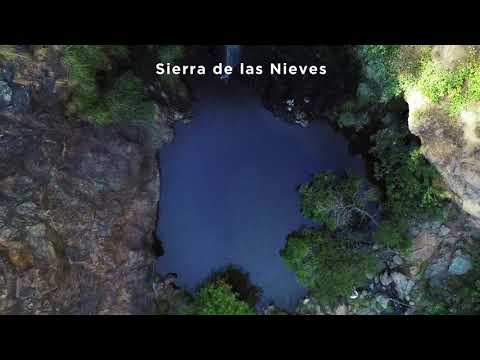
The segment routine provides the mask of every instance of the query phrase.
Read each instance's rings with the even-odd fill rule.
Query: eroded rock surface
[[[158,173],[153,149],[149,147],[148,134],[140,129],[122,129],[106,128],[98,130],[88,125],[75,127],[30,118],[0,117],[0,153],[2,165],[0,169],[0,277],[2,292],[0,299],[0,313],[134,313],[148,311],[148,274],[152,259],[150,252],[155,221],[159,187]],[[137,139],[123,134],[129,131],[137,131]]]
[[[148,313],[152,311],[153,293],[150,278],[153,260],[152,248],[159,191],[159,176],[151,130],[140,125],[121,125],[96,128],[89,124],[65,120],[62,116],[62,97],[56,85],[55,78],[48,70],[40,72],[45,78],[36,77],[28,86],[15,86],[15,79],[9,78],[9,88],[13,90],[9,107],[0,112],[0,314],[111,314]],[[23,96],[26,88],[32,98]]]
[[[454,195],[456,200],[465,211],[473,216],[480,223],[480,104],[473,104],[461,110],[459,114],[454,116],[447,113],[445,104],[441,101],[433,104],[419,89],[415,88],[405,95],[409,106],[409,127],[412,133],[420,137],[423,151],[428,159],[437,169]],[[467,46],[453,45],[451,46],[435,46],[432,50],[432,56],[438,66],[442,66],[445,70],[450,71],[463,62],[467,52]]]

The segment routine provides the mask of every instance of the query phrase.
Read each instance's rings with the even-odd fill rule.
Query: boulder
[[[469,257],[464,255],[459,255],[455,256],[450,265],[448,269],[448,273],[451,275],[462,275],[467,273],[472,267],[471,261]]]
[[[11,104],[13,93],[12,89],[11,88],[6,81],[1,81],[0,79],[0,111],[4,109],[6,107]]]
[[[409,295],[414,286],[414,282],[408,278],[408,277],[403,274],[398,272],[394,272],[391,276],[394,284],[395,284],[395,289],[399,297],[400,298],[404,300],[409,300]]]

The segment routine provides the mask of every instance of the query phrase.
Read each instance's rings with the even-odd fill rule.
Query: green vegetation
[[[386,206],[392,220],[397,223],[414,218],[422,218],[440,215],[444,196],[444,190],[439,184],[439,174],[427,161],[421,153],[418,147],[410,143],[408,139],[408,128],[404,125],[397,127],[390,127],[379,131],[374,137],[375,145],[372,150],[376,158],[375,167],[375,177],[380,181],[384,181],[386,193]]]
[[[445,108],[451,115],[458,114],[461,109],[480,100],[480,58],[478,50],[473,46],[466,47],[466,54],[459,57],[458,61],[450,66],[442,65],[441,61],[437,61],[432,54],[433,46],[389,45],[366,45],[358,47],[357,52],[362,65],[364,77],[374,90],[376,97],[383,102],[387,102],[392,98],[403,94],[413,87],[417,87],[429,98],[435,103],[442,101],[446,104]]]
[[[240,268],[239,268],[230,264],[225,270],[216,272],[212,275],[208,282],[217,283],[225,283],[229,285],[234,293],[238,294],[239,298],[240,299],[248,304],[254,309],[261,296],[261,289],[251,283],[248,273],[242,272]]]
[[[29,55],[24,52],[19,52],[16,47],[15,45],[0,45],[0,62],[28,62],[32,59]]]
[[[409,249],[411,245],[411,239],[407,233],[407,225],[403,222],[396,223],[388,221],[385,221],[380,224],[377,230],[374,235],[374,239],[377,244],[384,247],[404,251]]]
[[[68,71],[68,78],[73,90],[72,99],[70,105],[70,113],[82,116],[88,121],[98,124],[105,124],[116,121],[127,120],[152,120],[154,115],[153,104],[144,98],[142,82],[129,71],[116,79],[116,73],[113,69],[117,61],[126,61],[128,57],[128,49],[123,46],[71,45],[65,48],[64,61]]]
[[[372,138],[375,144],[371,151],[375,157],[374,170],[374,177],[382,183],[384,188],[383,213],[384,222],[380,226],[374,238],[379,245],[405,251],[410,247],[410,240],[406,230],[407,226],[411,220],[421,221],[441,216],[443,212],[445,191],[440,182],[440,176],[434,167],[430,165],[420,151],[419,147],[411,142],[409,138],[410,133],[406,124],[395,123],[377,132]]]
[[[377,263],[374,256],[349,246],[347,241],[328,232],[308,229],[290,234],[285,247],[281,252],[281,256],[289,267],[295,272],[298,279],[311,293],[314,298],[324,304],[330,305],[336,302],[339,298],[350,295],[355,287],[361,286],[366,279],[366,274],[375,272]]]
[[[447,314],[466,315],[480,315],[480,251],[478,249],[472,249],[472,269],[467,273],[463,275],[451,276],[447,279],[445,286],[437,287],[433,288],[426,285],[425,300],[424,298],[418,308],[423,308],[422,313],[433,315],[443,315]]]
[[[358,54],[363,64],[364,76],[372,82],[375,86],[374,90],[376,94],[382,101],[386,102],[395,96],[399,96],[401,93],[397,70],[394,63],[394,60],[398,55],[400,47],[396,45],[365,45],[358,47]]]
[[[15,48],[15,46],[11,45],[0,45],[0,61],[10,61],[15,60],[21,56],[23,56],[18,54]]]
[[[349,226],[353,226],[368,218],[372,220],[366,209],[368,202],[376,200],[376,192],[371,187],[369,190],[366,181],[360,177],[349,173],[341,178],[330,172],[323,172],[316,175],[311,183],[301,185],[299,191],[301,195],[301,211],[304,216],[308,217],[332,231]]]
[[[458,113],[464,107],[480,100],[480,59],[475,50],[471,49],[471,53],[466,61],[460,64],[452,70],[443,68],[432,61],[427,62],[424,64],[418,80],[418,85],[422,92],[434,102],[437,103],[442,99],[447,98],[448,110],[451,115]]]
[[[222,280],[209,282],[201,288],[199,292],[195,297],[191,311],[192,314],[201,315],[254,315],[255,313],[254,309],[247,303],[239,299],[239,295],[233,291],[231,286]]]
[[[158,57],[161,62],[165,63],[178,64],[183,58],[185,54],[185,50],[184,46],[174,45],[163,45],[158,47]]]
[[[122,120],[145,120],[152,119],[154,111],[153,103],[149,101],[144,101],[143,88],[141,80],[134,76],[131,72],[127,72],[119,78],[116,81],[111,91],[107,95],[106,100],[113,119]]]

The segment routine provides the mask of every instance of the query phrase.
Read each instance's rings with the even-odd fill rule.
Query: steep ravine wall
[[[151,313],[153,309],[152,271],[154,255],[152,249],[153,245],[160,188],[158,166],[155,154],[159,141],[171,139],[172,133],[167,124],[170,113],[159,110],[158,119],[151,125],[127,123],[97,127],[85,122],[64,118],[65,102],[69,95],[58,54],[50,48],[50,56],[35,57],[27,63],[1,64],[0,81],[2,100],[0,104],[0,314],[128,314]]]

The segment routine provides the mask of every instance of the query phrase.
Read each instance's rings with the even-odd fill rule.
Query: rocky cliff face
[[[49,314],[117,314],[150,312],[152,308],[152,294],[150,278],[153,259],[152,246],[159,192],[159,174],[150,130],[140,125],[125,125],[96,128],[89,124],[67,121],[63,116],[63,101],[65,96],[54,65],[46,61],[36,61],[20,80],[21,68],[3,68],[0,83],[2,100],[0,104],[0,313]]]
[[[459,114],[452,116],[446,111],[444,102],[433,103],[419,88],[413,88],[406,95],[406,100],[409,105],[409,129],[420,138],[425,155],[442,175],[449,188],[454,194],[457,201],[462,208],[480,222],[480,104],[476,103],[470,105],[461,110]],[[437,46],[432,49],[437,57],[438,66],[448,71],[453,71],[455,66],[461,65],[466,52],[462,46]]]

